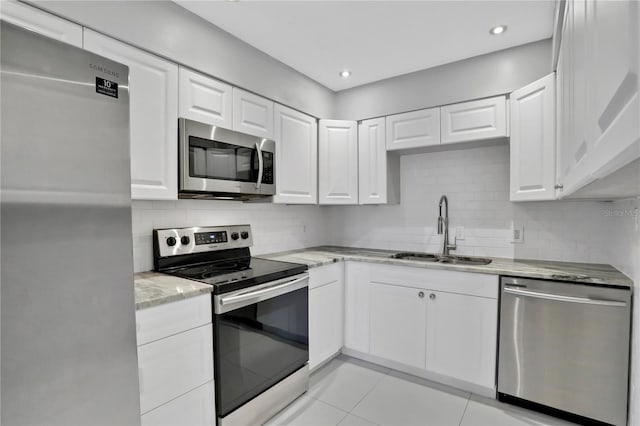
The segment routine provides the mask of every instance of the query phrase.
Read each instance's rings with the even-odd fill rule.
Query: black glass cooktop
[[[209,284],[214,286],[214,294],[224,293],[303,273],[308,269],[307,265],[262,259],[251,257],[239,258],[174,268],[166,273]]]

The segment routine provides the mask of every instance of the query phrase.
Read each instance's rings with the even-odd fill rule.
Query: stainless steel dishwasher
[[[517,278],[502,277],[501,286],[498,386],[498,399],[543,410],[550,408],[553,414],[562,416],[566,414],[581,416],[580,423],[590,419],[615,425],[627,425],[628,386],[631,304],[631,289]]]

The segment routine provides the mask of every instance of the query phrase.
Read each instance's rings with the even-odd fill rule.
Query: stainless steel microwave
[[[230,199],[245,200],[270,196],[275,194],[275,142],[270,140],[179,117],[179,198]]]

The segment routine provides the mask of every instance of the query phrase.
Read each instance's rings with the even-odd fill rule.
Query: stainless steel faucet
[[[443,234],[443,248],[442,253],[445,257],[449,255],[450,250],[456,250],[457,247],[455,243],[456,241],[454,237],[454,244],[449,244],[448,204],[448,200],[446,195],[442,195],[439,202],[439,212],[437,232],[439,234]],[[445,207],[445,215],[443,219],[442,212],[443,202]]]

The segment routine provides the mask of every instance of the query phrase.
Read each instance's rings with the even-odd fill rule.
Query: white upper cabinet
[[[406,365],[425,369],[426,349],[427,306],[425,296],[425,291],[420,289],[372,282],[370,286],[370,354]]]
[[[233,90],[233,129],[245,133],[264,138],[270,139],[274,139],[274,103],[269,100],[245,91],[234,87]]]
[[[19,2],[10,0],[6,0],[0,1],[0,18],[3,20],[30,30],[50,38],[54,39],[82,48],[83,42],[82,27],[71,22]]]
[[[444,106],[440,108],[441,120],[441,144],[507,137],[506,102],[505,95],[491,98]]]
[[[440,144],[440,108],[433,108],[418,111],[386,116],[386,129],[387,135],[386,142],[387,150],[399,150],[411,148],[416,148]]]
[[[387,204],[387,156],[385,139],[386,135],[384,118],[365,120],[358,125],[358,164],[359,176],[358,180],[359,188],[358,192],[360,204]]]
[[[311,117],[281,105],[275,104],[275,132],[277,172],[275,176],[277,193],[272,200],[276,203],[299,204],[317,204],[317,161],[318,145],[317,120]]]
[[[320,120],[319,127],[319,204],[358,204],[358,151],[357,130],[356,121],[332,120]]]
[[[555,142],[555,75],[551,74],[541,79],[513,92],[510,99],[511,115],[510,166],[510,201],[550,200],[555,198],[556,147]]]
[[[640,156],[640,101],[638,76],[639,72],[638,54],[640,41],[640,19],[636,11],[639,6],[636,0],[613,1],[600,0],[586,2],[587,49],[593,55],[588,67],[593,74],[589,86],[593,94],[589,103],[593,108],[593,128],[594,140],[589,157],[590,168],[593,172],[594,178],[599,178],[625,165]],[[577,27],[574,22],[574,35]]]
[[[84,47],[88,50],[129,66],[130,98],[131,171],[132,199],[163,200],[177,200],[178,167],[177,152],[178,84],[178,66],[158,57],[85,28],[84,33]]]
[[[496,299],[444,292],[428,291],[427,310],[427,346],[426,369],[434,373],[457,379],[487,388],[495,388],[495,370],[496,360],[498,304]]]
[[[638,53],[640,45],[638,6],[634,0],[609,1],[603,0],[576,0],[567,3],[557,70],[558,90],[558,183],[562,185],[561,197],[567,197],[594,181],[605,177],[640,157],[640,101],[638,76],[639,72]]]
[[[204,75],[180,66],[179,73],[179,116],[211,125],[220,126],[229,129],[233,128],[232,111],[232,105],[233,101],[232,86],[218,81]]]

